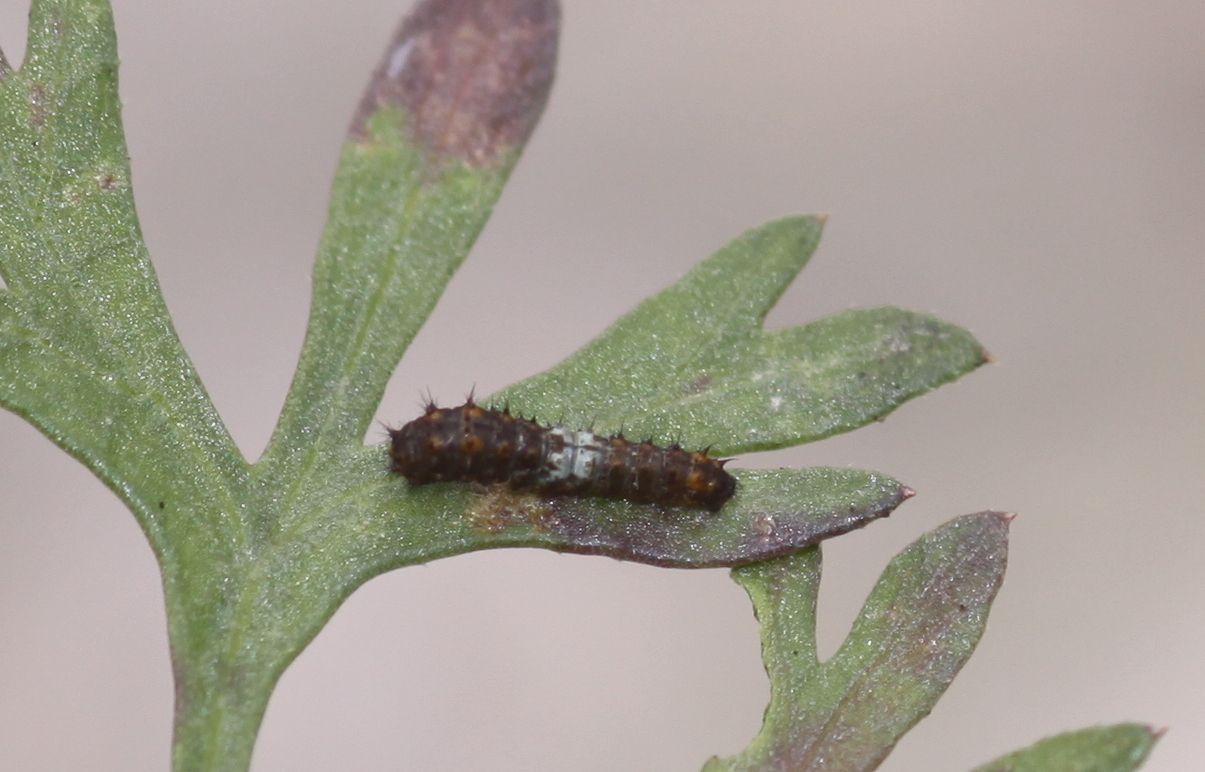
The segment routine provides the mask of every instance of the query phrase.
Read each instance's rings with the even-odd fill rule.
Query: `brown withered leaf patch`
[[[404,108],[412,139],[434,159],[455,159],[476,166],[488,165],[505,152],[522,146],[534,128],[550,90],[556,61],[560,12],[555,0],[424,0],[406,20],[394,36],[372,78],[354,118],[350,136],[362,140],[367,137],[367,121],[379,110],[390,105]]]

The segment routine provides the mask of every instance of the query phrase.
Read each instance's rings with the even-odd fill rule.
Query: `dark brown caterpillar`
[[[405,477],[411,485],[456,481],[484,484],[504,483],[514,490],[532,491],[545,495],[570,495],[612,497],[637,502],[718,510],[734,493],[737,480],[723,469],[727,459],[711,458],[706,451],[689,452],[679,446],[659,447],[648,441],[632,442],[619,435],[607,437],[590,432],[543,426],[501,410],[485,409],[469,399],[463,406],[442,409],[429,402],[424,415],[391,432],[391,471]]]

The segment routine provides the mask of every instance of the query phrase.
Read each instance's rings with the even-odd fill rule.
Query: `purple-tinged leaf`
[[[815,611],[822,559],[818,547],[788,557],[735,569],[732,575],[748,591],[762,626],[763,657],[771,683],[771,699],[761,731],[746,750],[731,759],[711,759],[707,770],[868,770],[877,767],[901,736],[929,711],[973,651],[983,631],[988,611],[1002,580],[1006,562],[1009,514],[986,512],[955,519],[918,540],[889,563],[843,645],[831,659],[821,664],[816,657]]]
[[[538,547],[557,551],[600,555],[661,566],[691,568],[741,565],[787,554],[885,517],[914,492],[886,475],[859,470],[815,468],[797,470],[737,471],[738,493],[718,512],[681,508],[667,508],[594,498],[552,497],[515,493],[497,486],[475,494],[464,484],[435,484],[413,488],[399,478],[381,480],[376,451],[359,460],[359,469],[349,474],[364,479],[362,491],[334,503],[322,520],[337,530],[357,521],[352,512],[375,512],[368,534],[361,529],[357,540],[346,540],[351,548],[371,546],[375,571],[474,550],[502,547]]]

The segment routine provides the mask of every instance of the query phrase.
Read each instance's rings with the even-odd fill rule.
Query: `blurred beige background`
[[[1103,722],[1138,719],[1170,728],[1148,769],[1198,770],[1205,747],[1205,473],[1205,301],[1205,7],[1199,0],[984,3],[566,1],[559,77],[546,115],[483,237],[398,371],[379,417],[393,423],[413,416],[422,390],[456,401],[473,385],[483,394],[551,365],[743,229],[787,213],[825,211],[833,215],[818,255],[769,319],[773,326],[794,325],[842,308],[890,303],[935,313],[973,329],[999,362],[903,408],[882,424],[804,448],[740,459],[742,465],[848,465],[889,471],[921,493],[889,520],[829,543],[822,600],[822,651],[834,651],[886,560],[923,532],[958,514],[993,507],[1017,511],[1008,577],[979,650],[932,714],[901,742],[885,770],[964,769],[1051,733]],[[284,677],[268,710],[255,761],[257,771],[350,769],[685,770],[738,749],[757,731],[767,693],[750,606],[724,571],[677,572],[533,550],[464,556],[383,576],[358,591]],[[142,224],[181,336],[244,453],[259,455],[287,387],[307,317],[311,260],[343,131],[364,81],[407,1],[154,3],[116,0],[124,104]],[[0,442],[0,770],[157,770],[168,766],[172,693],[157,566],[136,524],[113,495],[25,423],[1,413]],[[0,44],[15,63],[24,52],[25,0],[0,3]],[[541,304],[507,309],[504,325],[480,316],[490,297],[534,284],[544,290]],[[443,354],[453,336],[463,357]]]

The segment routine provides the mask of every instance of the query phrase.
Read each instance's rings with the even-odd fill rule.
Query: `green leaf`
[[[710,445],[723,455],[795,445],[853,429],[881,418],[907,400],[954,379],[989,360],[981,345],[967,331],[927,315],[891,308],[843,312],[798,328],[768,332],[761,329],[764,317],[814,251],[824,222],[817,217],[795,217],[771,222],[742,235],[688,273],[681,281],[641,304],[581,350],[552,369],[509,388],[493,397],[518,413],[559,416],[569,425],[585,425],[699,447]]]
[[[984,629],[988,611],[1002,580],[1006,561],[1009,515],[987,512],[955,519],[918,540],[892,561],[872,592],[844,644],[829,661],[820,663],[816,655],[815,612],[821,569],[820,548],[733,570],[733,578],[748,591],[761,626],[763,657],[771,684],[771,699],[761,731],[746,750],[731,759],[709,761],[706,770],[829,769],[862,770],[875,768],[907,730],[928,713],[973,651]]]
[[[186,540],[226,554],[246,544],[250,524],[235,500],[247,478],[247,468],[201,385],[174,332],[142,241],[134,208],[117,91],[117,58],[110,11],[101,0],[41,1],[32,7],[27,58],[21,69],[0,79],[0,270],[8,287],[0,292],[0,403],[27,419],[91,469],[131,507],[161,557]],[[228,531],[229,540],[221,546],[209,536],[216,526]]]
[[[1033,745],[976,768],[975,772],[1130,772],[1141,767],[1163,733],[1145,725],[1130,723],[1096,727],[1065,733],[1041,740]]]
[[[328,223],[316,262],[310,320],[298,369],[273,438],[263,459],[261,473],[281,480],[325,462],[340,443],[361,442],[392,372],[481,230],[543,108],[551,85],[557,49],[559,12],[553,0],[525,0],[519,4],[491,2],[443,7],[438,3],[421,3],[391,41],[357,111],[334,183]]]

